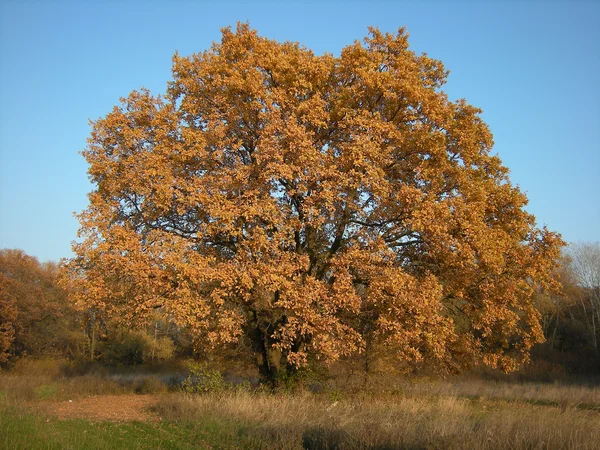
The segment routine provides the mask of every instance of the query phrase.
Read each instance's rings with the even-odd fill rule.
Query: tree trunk
[[[271,337],[273,333],[273,326],[270,319],[259,316],[259,313],[255,310],[250,310],[247,334],[250,339],[253,349],[257,355],[257,365],[262,379],[274,389],[278,386],[286,367],[283,356],[281,351],[273,347],[273,341]]]
[[[264,378],[273,389],[279,387],[282,377],[282,363],[281,365],[282,355],[278,349],[269,348],[265,346],[262,363],[261,373]]]
[[[154,361],[155,359],[155,350],[157,346],[158,323],[158,321],[157,320],[154,325],[153,342],[153,344],[151,354],[151,360]]]
[[[598,356],[598,351],[597,332],[597,328],[596,319],[594,314],[592,314],[592,331],[593,347],[596,355]]]
[[[93,361],[95,356],[96,339],[95,324],[95,312],[91,312],[90,323],[90,361]]]

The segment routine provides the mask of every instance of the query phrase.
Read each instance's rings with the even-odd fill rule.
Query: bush
[[[137,331],[131,332],[121,331],[111,340],[105,342],[100,346],[101,352],[101,360],[107,364],[131,366],[142,364],[144,361],[144,356],[150,348],[150,339],[145,333]]]
[[[150,339],[149,344],[149,348],[148,350],[153,360],[168,360],[173,358],[175,351],[175,346],[174,342],[168,336],[163,336],[156,339]]]
[[[114,335],[100,345],[101,357],[101,361],[107,364],[116,365],[134,366],[146,363],[152,359],[161,360],[171,359],[175,352],[175,346],[173,342],[170,338],[165,336],[155,339],[150,336],[144,331],[117,331]]]
[[[226,386],[223,376],[220,371],[209,367],[206,363],[201,363],[193,362],[188,364],[189,376],[181,383],[181,389],[187,393],[198,393],[219,392],[224,390]]]
[[[66,357],[71,360],[84,360],[89,356],[90,346],[90,339],[80,330],[66,330],[58,336],[58,339]]]
[[[168,386],[163,382],[159,379],[155,377],[146,377],[134,383],[134,389],[137,394],[163,393],[168,391]]]

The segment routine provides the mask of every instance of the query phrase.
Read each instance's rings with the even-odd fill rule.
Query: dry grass
[[[371,388],[355,394],[331,388],[318,394],[302,391],[293,394],[244,391],[240,389],[200,395],[169,393],[156,397],[157,403],[152,417],[159,417],[161,421],[148,425],[161,436],[159,429],[178,430],[182,448],[187,448],[182,442],[193,441],[199,436],[212,436],[211,446],[218,448],[238,448],[232,443],[243,442],[243,448],[318,449],[541,449],[600,449],[600,387],[596,385],[570,385],[554,383],[521,383],[465,378],[442,380],[423,378],[386,378],[372,384]],[[120,395],[137,392],[164,392],[167,387],[156,379],[141,385],[125,384],[100,373],[65,377],[55,364],[35,363],[0,375],[0,402],[7,411],[20,405],[42,402],[47,406],[63,400],[93,396],[104,396],[115,404],[110,408],[119,409],[120,400],[133,397]],[[102,405],[102,397],[96,397],[92,400]]]
[[[479,399],[539,405],[556,406],[563,408],[586,409],[600,411],[600,386],[557,383],[518,383],[459,377],[446,380],[439,380],[424,378],[405,379],[397,381],[387,391],[396,394],[415,397],[424,396],[447,396],[475,400]]]
[[[571,408],[484,399],[475,400],[446,395],[395,396],[386,398],[358,397],[335,401],[311,394],[299,394],[293,396],[240,393],[197,396],[175,395],[164,398],[156,410],[162,418],[171,421],[198,422],[209,420],[242,423],[257,443],[270,441],[273,448],[334,448],[347,449],[372,448],[383,449],[400,448],[547,449],[600,448],[600,411]]]
[[[105,371],[94,372],[82,375],[66,376],[60,361],[40,360],[36,361],[24,361],[9,372],[0,373],[0,392],[4,401],[10,405],[18,405],[25,402],[52,400],[66,400],[89,396],[129,394],[134,393],[158,393],[167,391],[167,385],[157,378],[147,377],[134,381],[112,377]]]
[[[600,387],[591,387],[583,385],[568,385],[556,383],[552,384],[544,383],[523,383],[517,384],[502,382],[494,382],[472,379],[450,381],[435,382],[415,390],[419,392],[436,393],[461,397],[495,399],[504,400],[508,402],[525,402],[565,407],[585,409],[597,409],[600,413]]]

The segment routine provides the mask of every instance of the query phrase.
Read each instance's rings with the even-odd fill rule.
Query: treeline
[[[165,360],[180,356],[190,356],[192,352],[191,340],[185,331],[174,327],[167,317],[157,310],[151,321],[139,323],[133,328],[126,328],[113,320],[109,320],[102,311],[79,308],[70,301],[68,293],[58,282],[59,270],[57,264],[52,262],[43,263],[19,250],[0,249],[0,365],[7,366],[25,357],[53,357],[79,361],[97,361],[108,364],[136,365],[152,361]]]
[[[59,267],[53,262],[42,263],[20,250],[0,249],[0,366],[7,367],[22,358],[57,357],[81,362],[93,361],[110,365],[135,365],[178,358],[196,357],[202,354],[201,343],[195,342],[188,330],[175,326],[169,316],[157,309],[150,319],[131,327],[126,327],[105,315],[102,310],[82,309],[71,302],[67,290],[58,284]],[[540,295],[537,300],[546,342],[535,347],[532,353],[533,361],[544,361],[572,373],[600,373],[600,244],[571,245],[564,256],[557,276],[563,287],[562,295],[546,296]],[[386,359],[379,349],[373,349],[356,362],[364,371],[373,370],[375,359]]]
[[[592,371],[600,373],[600,243],[571,244],[564,254],[557,276],[563,288],[562,295],[542,296],[538,297],[538,308],[542,316],[542,324],[546,342],[535,349],[534,356],[552,361],[576,372],[587,372]]]

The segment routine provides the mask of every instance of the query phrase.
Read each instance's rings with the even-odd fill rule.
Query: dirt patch
[[[152,412],[152,407],[159,401],[159,396],[155,395],[105,395],[80,398],[71,400],[37,403],[34,408],[44,413],[55,417],[60,420],[71,419],[83,419],[93,421],[110,421],[117,422],[140,421],[155,421],[159,420],[158,416]]]

